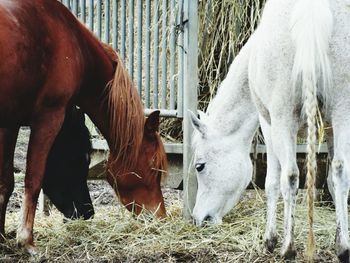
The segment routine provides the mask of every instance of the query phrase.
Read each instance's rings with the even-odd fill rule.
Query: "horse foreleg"
[[[328,156],[328,160],[331,164],[332,163],[334,156],[334,145],[333,132],[331,128],[328,132],[327,130],[327,140]],[[328,171],[327,182],[328,190],[331,195],[334,204],[334,202],[335,198],[333,180],[332,177],[332,165],[330,165]]]
[[[25,188],[22,207],[22,216],[20,225],[17,234],[17,241],[19,245],[24,247],[30,254],[35,254],[36,250],[33,241],[33,226],[37,201],[41,187],[45,169],[47,157],[56,136],[63,122],[64,116],[64,111],[52,113],[45,113],[40,116],[40,121],[35,122],[31,127],[31,133],[29,143],[27,158],[27,168],[25,178]]]
[[[271,136],[274,152],[278,159],[281,167],[280,187],[284,202],[284,239],[281,251],[282,256],[289,259],[296,257],[296,251],[294,247],[294,218],[297,192],[299,183],[299,172],[296,160],[296,137],[298,128],[295,121],[291,118],[280,119],[279,117],[275,119],[272,119]],[[287,113],[284,117],[288,116]]]
[[[265,120],[264,118],[260,116],[260,120],[261,128],[263,132],[265,142],[267,155],[267,172],[265,184],[265,189],[267,200],[267,216],[266,229],[264,237],[266,247],[269,252],[273,252],[274,249],[277,243],[276,222],[276,214],[277,202],[279,197],[280,191],[280,165],[278,160],[273,151],[272,146],[270,126]]]
[[[13,166],[14,152],[18,133],[19,127],[9,129],[0,129],[0,240],[5,239],[5,230],[4,228],[5,224],[6,210],[8,201],[13,191],[14,187],[14,172]]]
[[[337,254],[341,262],[349,262],[349,251],[350,251],[348,235],[348,212],[347,205],[350,182],[350,142],[349,134],[350,128],[347,126],[349,122],[344,120],[339,126],[338,123],[333,123],[334,139],[334,156],[332,162],[332,171],[329,185],[334,188],[330,191],[333,195],[336,211],[337,224],[336,241]]]

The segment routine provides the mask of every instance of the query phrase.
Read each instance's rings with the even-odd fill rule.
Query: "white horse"
[[[308,254],[311,259],[314,252],[314,242],[312,230],[313,214],[314,179],[316,166],[315,148],[316,140],[316,131],[317,99],[323,103],[321,109],[324,120],[332,124],[334,138],[329,138],[328,144],[332,146],[332,169],[327,181],[336,207],[337,227],[336,241],[338,257],[343,261],[349,262],[347,198],[350,182],[350,15],[350,0],[267,0],[260,25],[231,65],[228,75],[221,85],[216,96],[209,106],[207,114],[202,113],[199,119],[192,113],[192,122],[195,128],[193,143],[198,183],[198,191],[193,216],[197,224],[201,225],[205,220],[220,223],[224,215],[236,204],[252,177],[252,165],[249,156],[252,139],[260,121],[266,144],[268,166],[266,179],[267,211],[267,222],[265,239],[268,250],[272,251],[277,243],[276,226],[276,207],[278,198],[281,191],[284,202],[284,238],[281,254],[287,258],[294,258],[296,253],[293,240],[294,212],[299,179],[299,172],[296,161],[296,141],[298,129],[306,122],[308,127],[308,195],[310,232],[308,242]]]

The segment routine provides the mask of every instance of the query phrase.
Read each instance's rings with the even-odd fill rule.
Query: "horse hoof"
[[[293,244],[290,245],[286,248],[288,249],[282,250],[282,257],[286,260],[294,260],[296,257],[297,252],[296,251]]]
[[[350,254],[349,253],[349,249],[345,249],[347,250],[342,251],[344,252],[338,253],[338,258],[340,262],[345,263],[349,263],[349,258]]]
[[[34,244],[29,244],[17,243],[18,247],[21,248],[31,256],[36,256],[38,253],[38,251]]]
[[[18,238],[18,234],[17,237],[17,244],[19,248],[23,248],[29,255],[34,256],[38,254],[37,248],[35,246],[32,241],[31,241],[27,239],[22,239]]]
[[[29,255],[30,254],[31,256],[35,256],[38,255],[38,249],[33,245],[27,245],[25,248]]]
[[[273,236],[270,238],[265,240],[265,246],[268,252],[273,253],[274,250],[276,246],[278,241],[277,236]]]

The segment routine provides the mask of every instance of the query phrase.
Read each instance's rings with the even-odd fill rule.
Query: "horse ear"
[[[204,122],[197,117],[193,112],[189,110],[188,112],[189,112],[191,119],[192,124],[194,128],[198,131],[204,136],[205,136],[207,132],[207,128]]]
[[[199,117],[200,120],[205,121],[206,120],[208,116],[207,113],[204,112],[200,110],[197,110]]]
[[[145,135],[152,137],[159,129],[159,123],[160,111],[153,111],[149,116],[146,121],[145,123],[144,130]]]

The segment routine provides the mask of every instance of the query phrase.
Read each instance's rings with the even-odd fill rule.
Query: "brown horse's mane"
[[[145,119],[143,113],[143,106],[134,84],[127,72],[119,55],[111,46],[101,42],[104,49],[114,63],[116,63],[116,69],[114,79],[107,86],[109,89],[109,105],[111,120],[111,127],[113,131],[112,136],[117,139],[114,146],[117,151],[111,153],[111,162],[121,162],[123,167],[119,166],[119,171],[114,171],[118,174],[123,174],[126,172],[132,172],[132,168],[135,166],[140,150],[143,138],[144,126]],[[167,167],[167,160],[164,148],[160,136],[156,136],[157,144],[155,154],[152,159],[153,161],[152,166],[155,174],[161,173],[163,179],[166,175]]]
[[[116,172],[119,174],[126,172],[130,172],[138,157],[140,148],[142,143],[144,127],[144,122],[143,107],[141,101],[134,84],[127,72],[118,53],[108,44],[102,43],[102,45],[112,61],[116,63],[116,69],[114,79],[109,85],[109,103],[111,111],[111,121],[113,128],[113,136],[118,139],[115,146],[119,151],[111,155],[112,163],[121,161],[125,167]],[[165,150],[159,135],[155,137],[157,141],[155,154],[152,159],[152,169],[154,169],[154,174],[162,174],[162,179],[166,178],[168,166]],[[123,114],[117,114],[121,112],[126,112]]]
[[[112,163],[117,162],[120,171],[116,173],[130,172],[136,164],[139,154],[143,138],[144,128],[144,120],[143,107],[139,96],[133,82],[130,78],[119,56],[112,48],[105,44],[103,44],[105,51],[116,65],[114,79],[107,85],[108,99],[110,114],[110,120],[111,138],[113,138],[114,145],[110,145],[112,146],[110,159]]]

